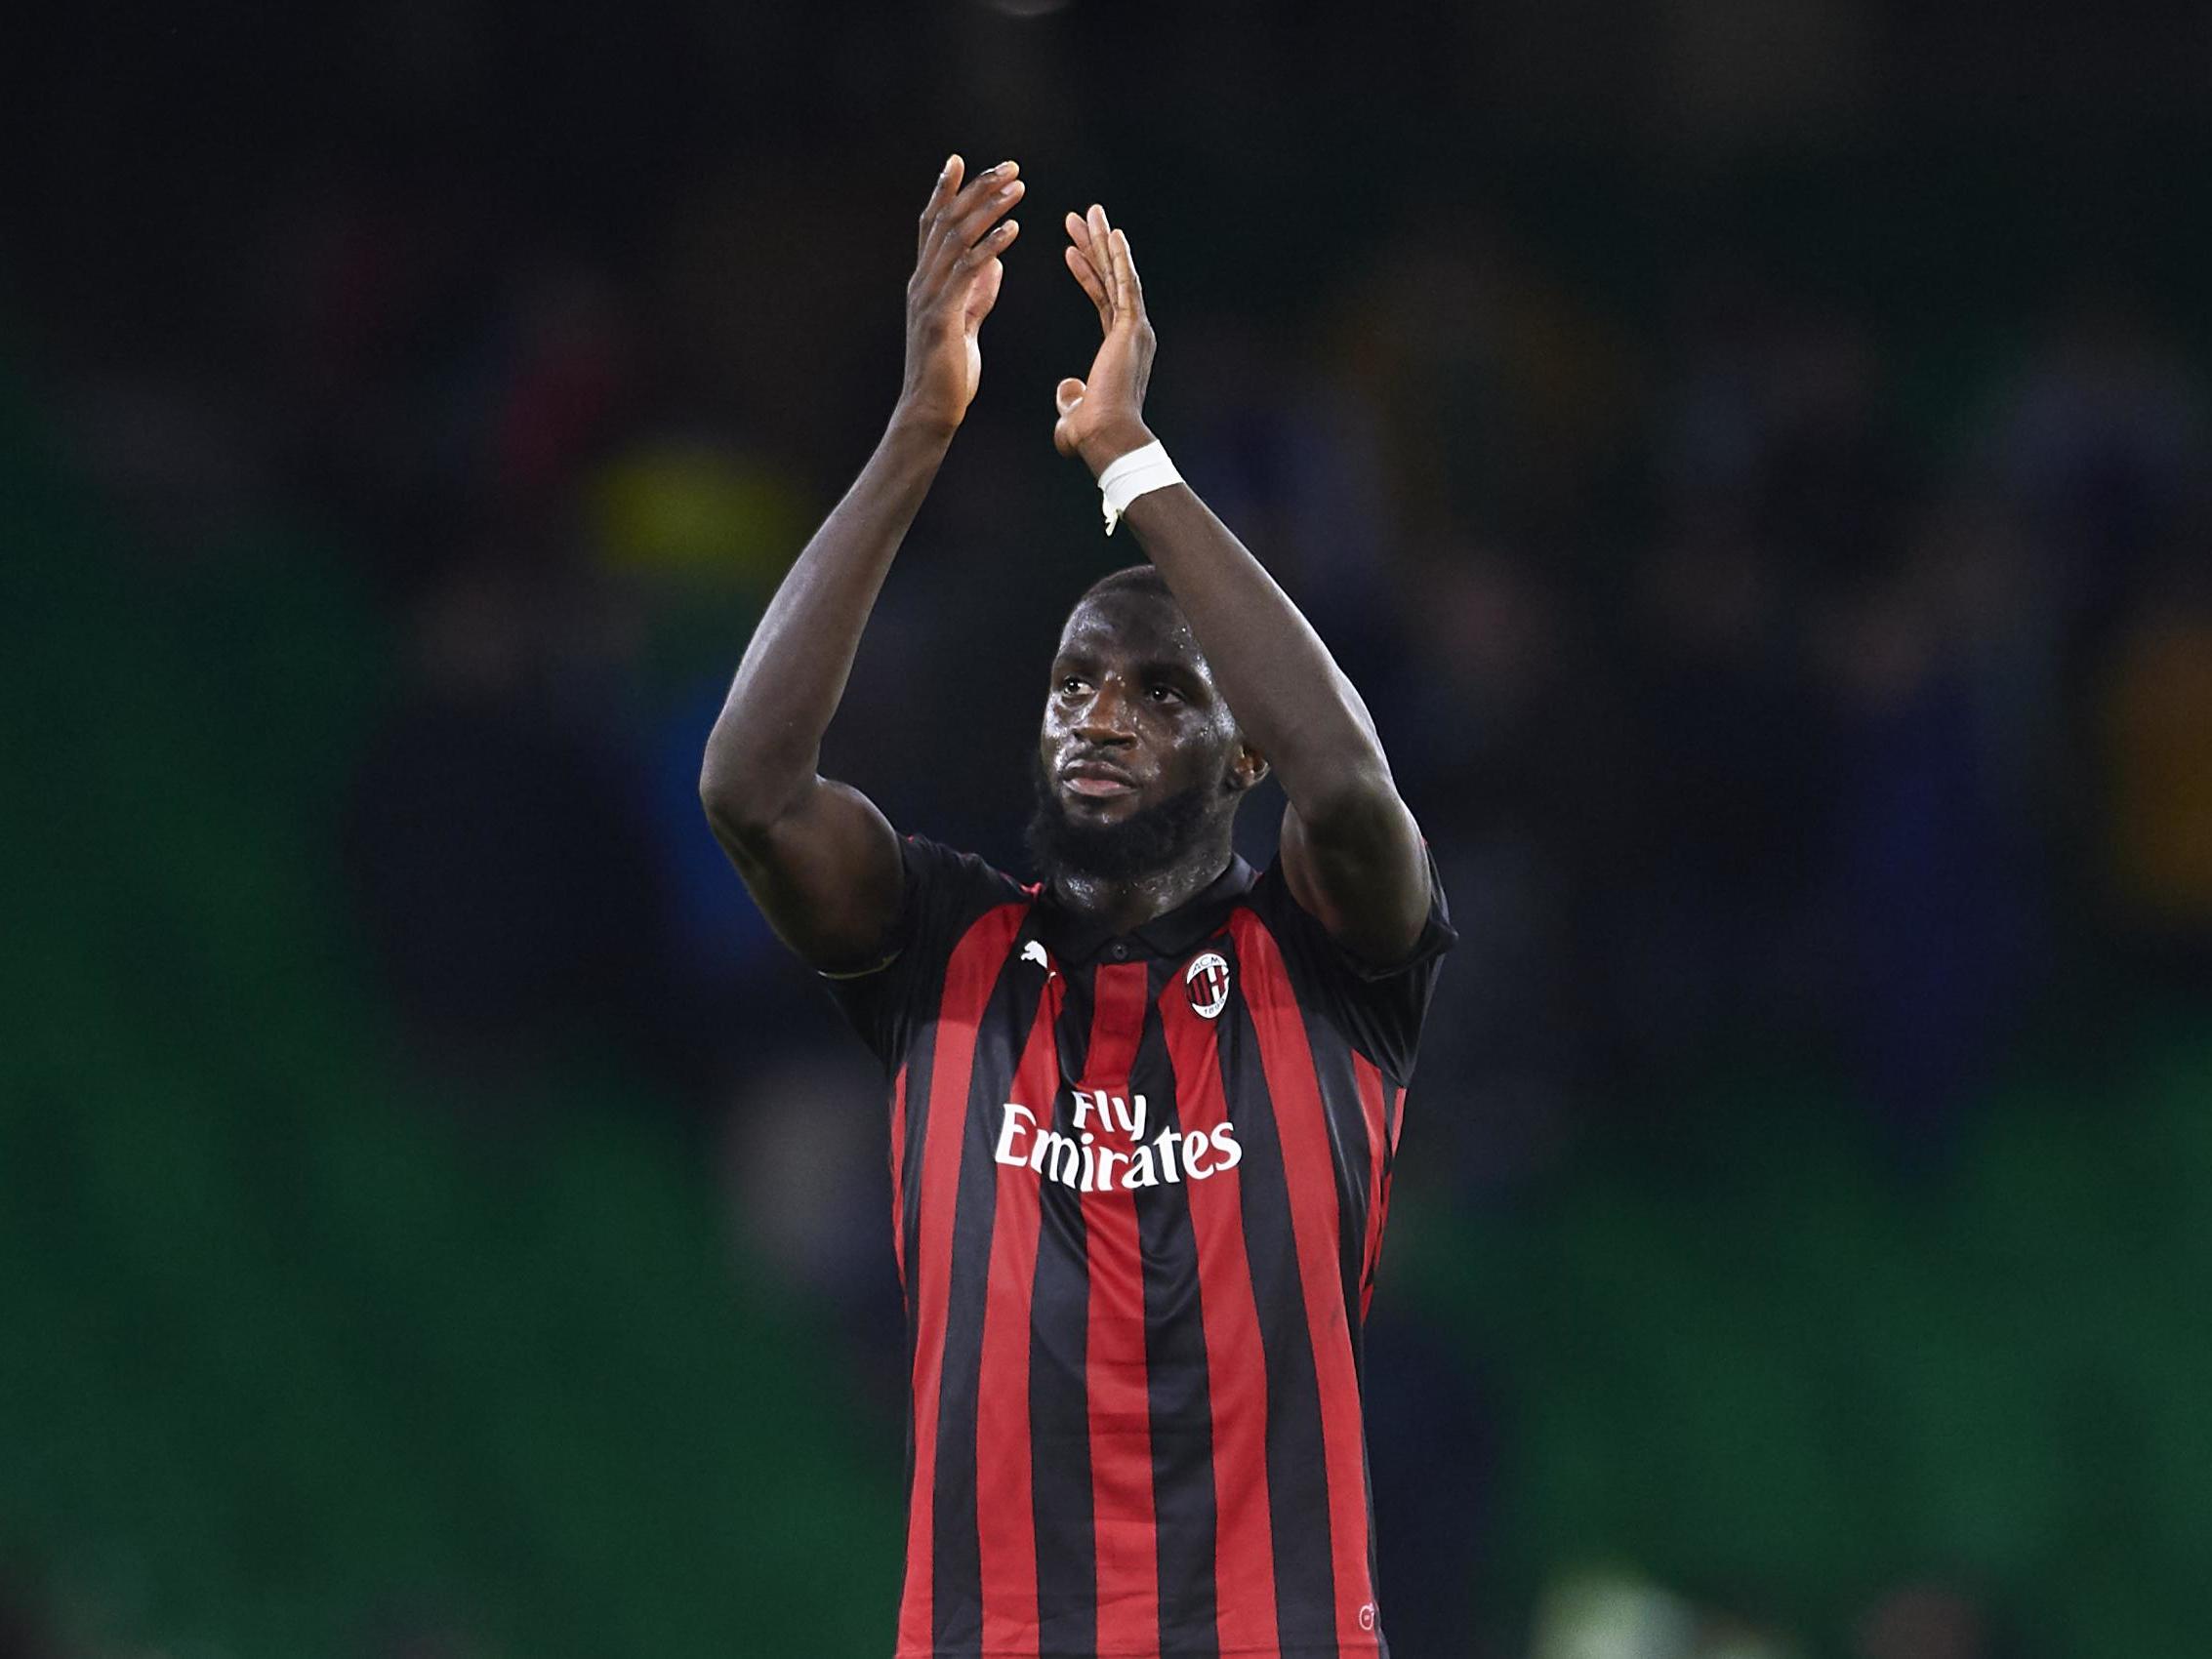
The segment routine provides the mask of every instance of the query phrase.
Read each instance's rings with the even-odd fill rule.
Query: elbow
[[[703,762],[699,780],[699,797],[704,814],[719,840],[734,847],[754,844],[762,838],[781,815],[778,791],[768,787],[759,772],[710,750]]]
[[[711,756],[701,769],[698,789],[702,810],[718,837],[727,840],[743,820],[743,796]]]
[[[1389,832],[1404,811],[1387,764],[1378,756],[1329,769],[1323,782],[1292,796],[1303,828],[1319,842],[1333,844],[1358,843]]]

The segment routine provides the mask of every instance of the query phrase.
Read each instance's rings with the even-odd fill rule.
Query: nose
[[[1135,731],[1128,701],[1117,681],[1110,677],[1103,681],[1079,710],[1073,728],[1079,739],[1094,745],[1125,744],[1134,741]]]

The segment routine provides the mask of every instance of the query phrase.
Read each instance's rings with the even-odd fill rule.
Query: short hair
[[[1175,597],[1164,577],[1155,565],[1148,562],[1122,567],[1098,579],[1076,600],[1077,607],[1094,598],[1125,591],[1141,593],[1175,603]]]

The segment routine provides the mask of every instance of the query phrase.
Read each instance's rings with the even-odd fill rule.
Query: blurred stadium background
[[[975,411],[886,590],[829,756],[903,825],[1018,863],[1024,754],[1060,609],[1111,562],[1087,480],[1049,452],[1050,385],[1087,361],[1093,322],[1054,257],[1059,211],[1102,198],[1131,229],[1162,337],[1155,422],[1197,485],[1284,576],[1362,684],[1448,875],[1459,928],[1416,1084],[1370,1356],[1385,1622],[1401,1659],[2190,1659],[2212,1635],[2212,431],[2208,431],[2212,21],[2193,4],[2025,8],[1973,0],[1533,0],[1366,14],[1296,5],[612,6],[348,0],[321,7],[54,11],[10,52],[0,299],[0,564],[11,802],[0,1113],[0,1654],[10,1659],[613,1659],[885,1652],[896,1587],[901,1373],[876,1079],[721,866],[693,797],[699,746],[764,595],[865,454],[894,394],[912,218],[944,152],[1020,157],[1033,185]]]

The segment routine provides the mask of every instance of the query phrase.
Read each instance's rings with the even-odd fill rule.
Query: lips
[[[1059,776],[1064,786],[1073,792],[1094,798],[1106,798],[1136,791],[1136,783],[1129,774],[1105,762],[1086,760],[1074,762],[1062,767]]]

